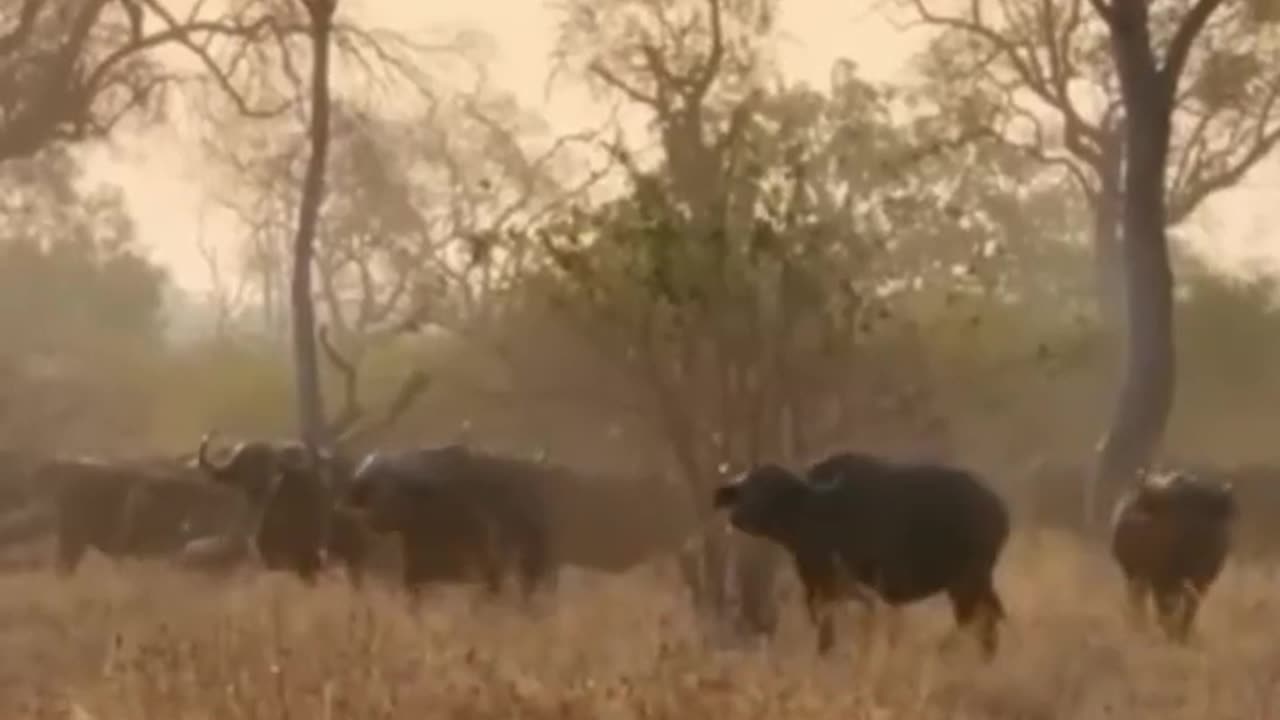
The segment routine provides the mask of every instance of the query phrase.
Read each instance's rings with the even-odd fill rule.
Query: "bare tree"
[[[1098,295],[1104,330],[1120,351],[1126,323],[1124,220],[1128,119],[1130,115],[1110,24],[1081,0],[1049,3],[1032,0],[1003,0],[995,4],[969,3],[944,11],[945,4],[931,0],[907,0],[914,18],[943,31],[923,58],[934,99],[964,112],[966,121],[986,128],[996,137],[1047,165],[1065,170],[1085,197],[1092,213]],[[1280,143],[1280,73],[1267,61],[1265,36],[1241,21],[1245,8],[1239,7],[1202,26],[1196,33],[1202,48],[1199,60],[1182,62],[1176,73],[1186,76],[1169,100],[1166,161],[1170,171],[1159,178],[1167,200],[1162,218],[1167,227],[1184,222],[1209,197],[1236,184]],[[1180,17],[1193,17],[1186,0],[1168,0],[1150,17],[1151,34],[1173,38],[1181,34]]]
[[[1123,381],[1110,427],[1098,451],[1097,488],[1106,498],[1150,464],[1162,438],[1174,400],[1175,376],[1172,276],[1166,227],[1169,213],[1166,189],[1174,115],[1181,81],[1198,38],[1224,0],[1197,0],[1177,19],[1162,58],[1158,57],[1153,34],[1154,17],[1148,3],[1090,1],[1109,29],[1112,55],[1119,81],[1126,127],[1123,188],[1122,241],[1128,330]]]
[[[181,84],[200,83],[216,85],[244,116],[269,117],[285,110],[281,105],[257,105],[246,100],[233,81],[236,66],[220,59],[225,56],[243,56],[247,47],[272,38],[280,30],[271,16],[232,12],[217,16],[203,15],[200,2],[187,17],[177,17],[159,0],[85,0],[69,4],[52,0],[6,0],[0,7],[0,161],[33,155],[52,142],[79,141],[105,137],[125,118],[140,110],[164,111],[166,91]],[[195,58],[203,70],[199,74],[181,73],[157,56],[165,49],[181,49]]]
[[[331,30],[337,0],[298,0],[306,9],[311,25],[312,66],[310,80],[310,153],[298,207],[298,222],[294,242],[291,293],[297,412],[301,438],[310,448],[329,447],[333,442],[324,425],[324,409],[317,358],[315,312],[312,297],[312,265],[315,252],[315,241],[323,197],[325,173],[330,135],[330,91],[329,87]]]
[[[202,211],[197,221],[195,244],[197,250],[205,264],[211,286],[208,296],[214,315],[214,336],[219,339],[225,339],[231,330],[231,326],[243,306],[248,284],[243,276],[228,277],[224,263],[224,257],[210,241],[206,233],[206,216]]]

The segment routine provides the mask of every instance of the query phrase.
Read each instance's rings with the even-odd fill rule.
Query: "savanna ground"
[[[513,605],[485,603],[466,589],[439,591],[415,612],[389,587],[353,592],[336,576],[310,592],[288,577],[260,575],[224,581],[185,576],[163,567],[90,562],[77,577],[63,581],[42,570],[0,576],[0,714],[6,718],[194,719],[217,718],[703,718],[1129,718],[1275,718],[1280,700],[1280,646],[1271,632],[1280,622],[1280,579],[1271,567],[1231,563],[1203,609],[1199,635],[1190,647],[1178,648],[1125,624],[1120,579],[1106,559],[1059,535],[1023,533],[1013,541],[998,579],[1010,612],[1001,655],[986,667],[964,643],[942,651],[951,620],[944,600],[932,600],[903,612],[894,646],[880,632],[868,636],[852,607],[843,615],[839,649],[826,661],[814,657],[812,633],[798,607],[789,573],[784,584],[789,596],[779,639],[771,649],[729,648],[703,641],[675,584],[650,567],[619,578],[573,576],[555,601],[543,601],[531,617]]]

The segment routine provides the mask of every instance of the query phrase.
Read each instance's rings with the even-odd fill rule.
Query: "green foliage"
[[[28,159],[7,161],[0,168],[0,292],[0,395],[0,428],[6,445],[39,443],[55,427],[68,437],[89,426],[105,425],[121,435],[136,429],[137,414],[130,414],[122,383],[131,368],[160,343],[163,329],[162,296],[166,275],[137,249],[132,222],[118,187],[84,188],[76,160],[61,151],[49,151]]]
[[[43,353],[82,352],[105,346],[127,346],[155,340],[162,329],[161,300],[165,274],[136,248],[133,223],[120,190],[111,186],[82,189],[76,162],[64,154],[53,152],[25,161],[11,161],[3,166],[3,222],[0,232],[0,327],[11,353]]]

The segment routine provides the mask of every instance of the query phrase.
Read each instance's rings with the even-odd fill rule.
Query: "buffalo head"
[[[1151,513],[1169,513],[1175,516],[1215,521],[1229,521],[1234,519],[1238,511],[1232,484],[1185,472],[1170,472],[1146,476],[1138,486],[1133,502],[1134,510]]]
[[[262,500],[270,495],[272,487],[284,470],[319,473],[322,464],[331,459],[328,455],[317,455],[309,451],[304,444],[296,442],[243,441],[232,448],[225,460],[220,463],[208,458],[208,447],[211,437],[207,434],[202,437],[195,459],[196,466],[216,482],[238,489],[254,500]]]
[[[728,510],[730,522],[737,529],[748,534],[773,539],[779,539],[790,532],[795,514],[814,489],[793,473],[778,465],[766,464],[753,469],[731,482],[715,489],[712,500],[714,509]]]

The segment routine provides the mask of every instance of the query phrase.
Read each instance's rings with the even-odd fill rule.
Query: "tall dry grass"
[[[822,661],[813,654],[813,634],[792,602],[772,648],[726,648],[700,639],[678,592],[646,570],[621,578],[574,576],[556,599],[532,610],[485,602],[464,589],[439,592],[415,612],[389,587],[352,592],[338,578],[310,591],[288,577],[257,575],[221,583],[155,566],[91,562],[76,578],[60,580],[43,571],[0,576],[0,719],[91,718],[106,720],[529,718],[820,719],[895,718],[1073,719],[1078,718],[1280,719],[1280,580],[1270,568],[1231,565],[1208,600],[1197,640],[1188,648],[1171,647],[1155,635],[1126,627],[1119,579],[1108,562],[1059,537],[1023,536],[1012,545],[998,578],[1010,612],[1001,655],[988,667],[969,649],[940,650],[951,623],[942,599],[911,607],[900,616],[896,641],[861,632],[854,608],[842,618],[839,652]]]

